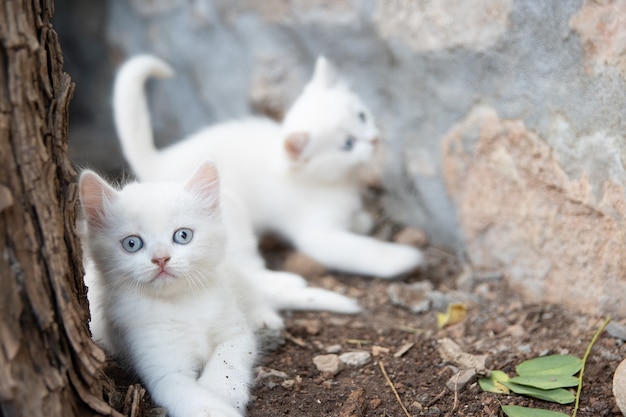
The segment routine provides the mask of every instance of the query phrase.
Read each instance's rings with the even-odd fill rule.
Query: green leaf
[[[482,378],[478,381],[480,386],[483,391],[488,392],[499,394],[509,394],[510,390],[505,386],[501,384],[501,381],[505,381],[509,380],[508,375],[502,371],[494,370],[491,374],[489,378]]]
[[[532,359],[520,363],[516,368],[516,372],[521,376],[548,375],[564,375],[571,376],[578,372],[582,366],[582,360],[576,356],[570,355],[551,355]]]
[[[501,383],[517,394],[525,395],[544,400],[561,404],[566,404],[574,402],[575,398],[573,394],[567,390],[561,388],[546,390],[536,388],[517,384],[506,381],[502,381]]]
[[[567,387],[573,387],[578,385],[579,380],[577,377],[566,375],[534,375],[532,376],[518,376],[510,379],[509,381],[516,384],[538,388],[544,390]]]
[[[568,417],[570,416],[564,413],[546,410],[530,408],[513,405],[509,405],[507,406],[502,406],[502,411],[509,417]]]

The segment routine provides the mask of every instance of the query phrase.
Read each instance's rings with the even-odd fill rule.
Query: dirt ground
[[[425,269],[393,281],[330,273],[319,268],[309,268],[311,285],[333,289],[357,298],[365,309],[362,314],[351,316],[321,312],[286,312],[285,342],[277,347],[267,347],[260,359],[259,375],[248,410],[249,417],[287,416],[388,417],[406,416],[399,402],[405,406],[410,416],[504,416],[499,405],[515,404],[572,413],[573,405],[558,405],[517,395],[500,395],[483,392],[475,380],[456,393],[447,384],[454,388],[458,369],[442,359],[437,346],[442,338],[450,338],[467,353],[488,355],[489,369],[500,369],[513,376],[515,366],[524,360],[542,355],[569,353],[582,358],[589,342],[605,318],[578,314],[553,305],[539,305],[522,301],[498,273],[468,274],[456,256],[435,248],[426,248],[427,264]],[[617,365],[626,355],[626,347],[621,340],[604,332],[595,345],[587,362],[578,417],[621,416],[612,393],[612,378]],[[462,298],[468,307],[466,318],[460,323],[441,329],[437,325],[436,308],[417,314],[390,301],[387,288],[395,283],[412,283],[426,280],[432,281],[435,290]],[[356,366],[347,366],[335,375],[319,372],[312,358],[330,352],[341,353],[364,350],[372,355],[368,363]],[[163,410],[153,408],[147,395],[142,399],[140,390],[131,389],[126,396],[126,411],[133,416],[163,416]],[[281,269],[291,252],[284,246],[272,244],[265,247],[269,265]],[[124,377],[116,379],[121,397],[129,387]],[[387,382],[383,369],[395,387],[399,400]]]

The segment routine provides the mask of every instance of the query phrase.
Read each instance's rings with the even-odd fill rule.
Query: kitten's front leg
[[[152,398],[156,403],[167,408],[169,417],[243,417],[246,409],[238,409],[227,402],[219,395],[212,392],[199,384],[194,375],[190,375],[183,372],[166,372],[161,375],[153,374],[150,378],[143,377]]]
[[[319,229],[321,230],[300,230],[293,238],[294,243],[297,248],[322,263],[329,268],[345,272],[384,278],[391,278],[414,269],[422,265],[423,261],[423,255],[421,251],[411,246],[381,241],[373,238],[341,230]]]
[[[243,414],[249,399],[249,391],[252,380],[252,368],[256,359],[256,343],[253,335],[247,331],[238,332],[233,328],[233,335],[224,342],[217,345],[198,379],[198,383],[225,400]]]

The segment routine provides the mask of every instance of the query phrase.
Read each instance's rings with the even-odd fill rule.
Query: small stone
[[[339,356],[339,360],[346,365],[355,367],[362,366],[370,362],[371,358],[371,354],[369,352],[359,351],[355,351],[351,352],[347,352]]]
[[[622,415],[626,416],[626,358],[619,365],[614,373],[613,382],[613,391],[615,398],[616,403],[622,413]]]
[[[430,310],[431,306],[431,301],[428,297],[428,295],[433,289],[432,283],[428,281],[424,281],[411,284],[397,283],[393,283],[388,286],[387,293],[392,303],[406,308],[415,313],[422,313]]]
[[[328,353],[332,353],[335,354],[340,352],[342,348],[341,345],[337,344],[336,344],[326,347],[325,351]]]
[[[339,356],[335,354],[329,354],[325,355],[318,355],[313,358],[313,362],[316,367],[320,372],[329,374],[333,376],[342,370],[344,366],[344,363],[340,361]]]
[[[369,404],[370,409],[374,410],[378,408],[382,404],[382,400],[379,398],[375,398],[371,400]]]
[[[460,371],[454,375],[447,381],[446,386],[453,392],[459,393],[463,391],[467,386],[477,380],[478,376],[475,369],[465,369]]]
[[[442,413],[440,409],[436,406],[431,406],[433,407],[429,407],[425,412],[424,415],[428,417],[436,417],[441,416]]]
[[[381,355],[382,354],[386,354],[390,352],[390,349],[388,348],[376,345],[373,345],[372,348],[372,355],[376,357]]]
[[[615,321],[611,321],[607,326],[606,330],[608,334],[614,338],[619,339],[623,341],[626,341],[626,327],[625,325]]]
[[[270,389],[274,388],[280,384],[283,384],[288,377],[288,375],[284,372],[269,368],[263,367],[258,367],[255,369],[256,373],[256,382],[262,384]]]
[[[414,401],[410,406],[412,410],[419,412],[423,411],[423,406],[420,402],[416,401]]]
[[[397,243],[423,248],[427,246],[429,239],[426,233],[422,230],[417,228],[411,227],[406,227],[401,230],[394,236],[393,240]]]
[[[295,384],[295,380],[291,379],[290,379],[283,381],[281,384],[282,387],[286,389],[291,390]]]

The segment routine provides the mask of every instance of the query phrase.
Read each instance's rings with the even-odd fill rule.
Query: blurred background
[[[507,278],[531,299],[562,303],[587,312],[626,312],[626,256],[625,143],[626,75],[626,1],[448,0],[108,0],[104,1],[56,0],[55,22],[65,58],[65,68],[77,85],[70,111],[70,154],[75,163],[113,174],[127,172],[113,127],[110,104],[113,77],[118,66],[132,55],[148,52],[167,60],[177,71],[176,78],[149,83],[149,98],[158,146],[174,142],[208,124],[258,113],[280,118],[310,76],[316,56],[323,54],[332,60],[375,115],[387,144],[382,173],[385,212],[395,221],[425,229],[434,244],[456,252],[476,268],[504,271]]]

